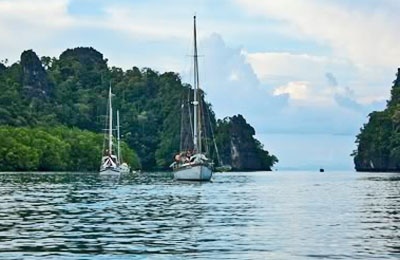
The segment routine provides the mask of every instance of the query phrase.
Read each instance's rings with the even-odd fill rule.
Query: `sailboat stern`
[[[212,167],[208,164],[186,164],[174,169],[174,178],[175,180],[196,181],[210,181],[212,176]]]
[[[120,173],[120,169],[117,167],[116,160],[117,159],[115,155],[108,155],[102,157],[102,163],[100,167],[100,175],[113,175],[118,174]]]

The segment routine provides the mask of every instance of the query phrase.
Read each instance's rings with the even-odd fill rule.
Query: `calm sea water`
[[[317,172],[280,172],[228,173],[215,174],[213,183],[185,183],[173,181],[171,173],[143,173],[124,176],[118,179],[100,179],[97,174],[77,173],[0,173],[0,259],[312,259],[400,259],[400,175],[393,173]]]

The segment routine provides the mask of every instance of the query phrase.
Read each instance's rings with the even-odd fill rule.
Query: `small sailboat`
[[[108,106],[108,125],[107,123],[108,128],[106,129],[107,133],[105,135],[105,140],[107,144],[108,145],[104,145],[103,150],[103,155],[101,161],[100,171],[100,175],[118,175],[120,174],[119,161],[117,155],[115,155],[113,147],[113,119],[112,104],[112,100],[111,85],[109,89]]]
[[[130,169],[129,165],[125,162],[123,161],[120,144],[120,127],[119,116],[119,112],[117,109],[117,149],[118,167],[119,169],[122,174],[130,173]]]
[[[196,16],[194,16],[194,55],[193,53],[194,71],[193,100],[191,103],[193,106],[193,117],[190,134],[192,138],[192,149],[188,149],[185,151],[181,151],[179,154],[175,155],[175,160],[171,165],[176,180],[193,181],[210,181],[213,173],[213,165],[210,159],[209,160],[202,151],[202,139],[201,120],[203,116],[200,105],[199,90],[199,83],[198,60],[197,50],[196,27]]]
[[[216,171],[219,172],[228,172],[232,170],[232,167],[230,165],[224,164],[225,165],[221,165],[215,168]]]

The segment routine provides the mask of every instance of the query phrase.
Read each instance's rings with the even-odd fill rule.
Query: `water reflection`
[[[125,179],[104,179],[94,175],[62,174],[36,176],[27,173],[26,175],[16,175],[2,176],[2,186],[9,184],[8,188],[2,190],[3,200],[0,207],[0,217],[2,221],[0,234],[1,252],[6,252],[10,250],[17,252],[64,252],[84,254],[107,254],[111,253],[124,254],[133,254],[157,252],[161,254],[196,250],[196,243],[191,243],[191,238],[202,216],[203,208],[201,201],[201,190],[176,193],[170,190],[172,182],[160,183],[160,176],[148,174],[129,176]],[[177,248],[176,244],[180,242],[185,244]],[[187,188],[192,188],[197,186],[188,184]],[[157,177],[158,181],[154,183]]]
[[[391,256],[400,256],[400,244],[399,246],[400,237],[400,174],[394,173],[383,173],[372,176],[367,175],[362,178],[366,189],[364,191],[363,202],[359,210],[361,220],[361,224],[363,231],[362,235],[364,239],[364,247],[368,247],[371,252],[383,254],[385,251]]]
[[[295,173],[231,173],[215,174],[213,183],[183,183],[174,181],[171,173],[143,173],[122,175],[117,179],[103,179],[96,173],[55,173],[49,174],[27,173],[22,174],[0,173],[0,258],[11,259],[116,259],[146,258],[169,259],[183,258],[222,259],[302,259],[394,258],[399,257],[399,227],[400,183],[397,175],[372,175],[336,174],[324,175],[307,172]]]

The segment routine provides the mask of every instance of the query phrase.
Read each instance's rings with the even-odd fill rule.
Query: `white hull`
[[[193,165],[195,166],[188,165],[179,167],[174,170],[174,177],[176,180],[195,181],[210,181],[210,180],[212,176],[212,170],[209,166],[204,164],[199,164],[201,165]]]
[[[129,166],[128,166],[120,165],[122,166],[118,166],[120,167],[118,168],[121,174],[126,174],[130,173],[130,169]]]
[[[120,175],[120,170],[117,168],[113,168],[109,167],[111,168],[101,169],[100,170],[100,175],[103,176],[116,175]]]

